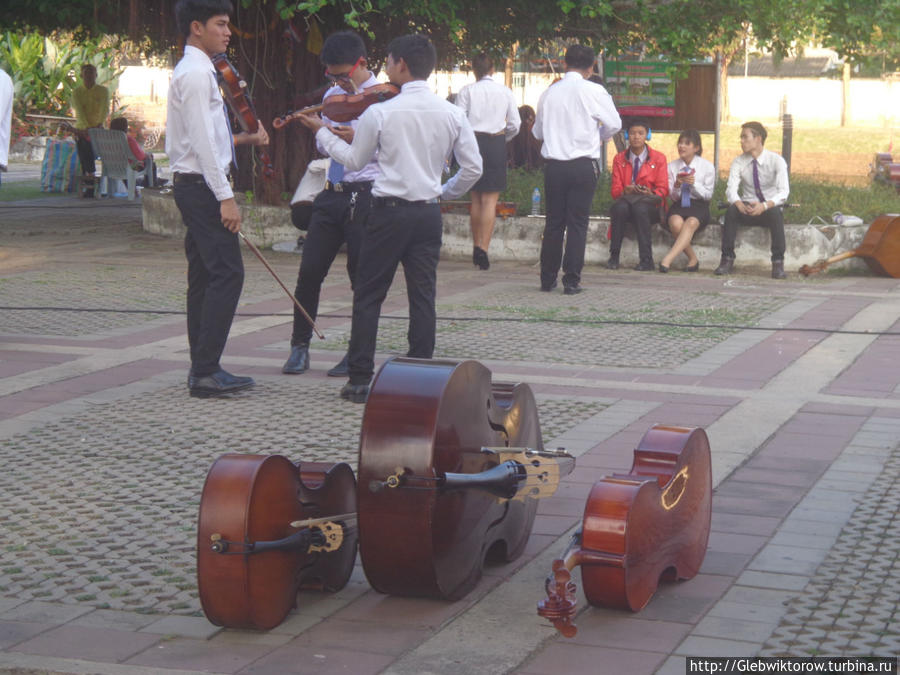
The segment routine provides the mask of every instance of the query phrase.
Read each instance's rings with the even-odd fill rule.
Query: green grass
[[[4,182],[0,188],[0,202],[14,201],[32,199],[49,196],[55,193],[50,193],[42,192],[40,186],[39,182],[27,182]]]

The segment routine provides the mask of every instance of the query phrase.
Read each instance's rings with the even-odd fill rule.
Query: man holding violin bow
[[[243,132],[232,136],[223,99],[218,87],[212,57],[226,51],[231,33],[228,26],[232,5],[229,0],[178,0],[175,11],[179,29],[186,39],[184,56],[174,69],[168,95],[166,150],[173,173],[174,197],[186,227],[185,251],[188,264],[187,325],[191,359],[188,387],[191,396],[204,398],[222,396],[253,386],[253,378],[234,376],[220,367],[220,361],[243,285],[244,271],[238,236],[241,226],[241,215],[228,180],[235,144],[267,145],[269,138],[261,124],[256,133]]]
[[[314,114],[302,114],[299,121],[315,132],[317,141],[336,160],[352,171],[359,171],[376,157],[380,171],[373,181],[371,210],[364,229],[354,290],[352,327],[348,357],[349,380],[341,390],[341,397],[360,404],[366,401],[373,372],[377,331],[381,308],[399,263],[403,265],[409,305],[408,357],[431,358],[434,352],[436,327],[436,273],[442,238],[441,199],[454,199],[467,192],[482,174],[482,162],[475,136],[463,110],[432,93],[426,81],[437,61],[434,46],[425,35],[413,34],[396,38],[388,45],[385,71],[392,83],[401,87],[399,95],[367,108],[360,117],[350,144]],[[461,169],[441,185],[443,165],[452,151]]]
[[[294,296],[314,320],[317,314],[321,287],[341,246],[347,243],[347,274],[354,289],[362,234],[369,213],[373,181],[380,171],[374,157],[359,170],[348,170],[336,159],[331,159],[324,190],[314,199]],[[342,31],[329,36],[322,45],[321,60],[326,68],[326,76],[332,80],[333,86],[325,92],[324,99],[341,94],[354,94],[379,83],[367,67],[365,46],[360,36],[351,31]],[[309,366],[309,346],[312,335],[312,324],[295,307],[290,356],[281,370],[285,374],[305,373]],[[323,115],[323,122],[339,137],[349,141],[352,137],[352,130],[359,122],[355,119],[344,124],[350,126],[333,126],[331,120]],[[341,362],[327,372],[327,376],[340,377],[348,374],[346,353]],[[327,154],[322,144],[317,142],[318,151]]]

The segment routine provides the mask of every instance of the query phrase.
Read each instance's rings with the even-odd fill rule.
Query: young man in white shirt
[[[228,180],[235,144],[266,145],[268,137],[262,125],[255,134],[242,133],[232,136],[223,100],[217,85],[212,57],[225,51],[231,34],[228,25],[233,6],[229,0],[179,0],[175,9],[179,29],[186,39],[184,56],[174,69],[168,95],[166,150],[173,173],[174,197],[186,227],[185,250],[188,263],[187,326],[191,357],[188,385],[191,396],[206,398],[226,395],[254,385],[252,378],[234,376],[221,368],[219,361],[224,348],[242,288],[244,271],[237,233],[241,230],[241,215]]]
[[[14,91],[13,83],[9,75],[0,68],[0,175],[8,170],[8,153],[10,145],[12,108]]]
[[[351,170],[359,170],[377,154],[380,171],[372,186],[372,205],[362,244],[354,293],[353,314],[349,352],[349,382],[341,389],[341,397],[360,404],[366,401],[373,370],[380,309],[392,282],[398,264],[403,264],[409,304],[408,357],[431,358],[434,350],[436,327],[436,273],[442,238],[441,199],[454,199],[468,191],[481,175],[482,163],[474,133],[462,110],[431,92],[426,81],[436,62],[435,48],[426,36],[415,34],[396,38],[388,45],[385,71],[391,81],[402,88],[399,96],[371,106],[361,116],[350,145],[328,129],[318,117],[307,115],[300,120],[316,132],[316,139],[330,155]],[[461,169],[441,185],[442,169],[452,151]]]
[[[532,134],[543,142],[541,153],[545,160],[546,219],[541,250],[541,290],[547,292],[556,287],[559,269],[562,264],[564,294],[581,293],[580,277],[583,266],[590,209],[601,169],[600,162],[602,142],[612,137],[621,127],[621,120],[610,96],[603,86],[589,81],[596,59],[593,50],[583,45],[571,45],[565,55],[567,71],[563,79],[549,87],[540,97]],[[563,256],[563,236],[567,239]]]
[[[500,194],[507,186],[507,143],[518,134],[521,123],[513,92],[493,79],[493,63],[489,55],[482,53],[473,58],[472,66],[477,81],[466,85],[459,91],[455,103],[464,110],[475,132],[483,164],[482,176],[470,191],[471,199],[470,224],[473,237],[473,264],[484,271],[490,268],[488,250],[495,223],[497,202]]]
[[[771,234],[772,279],[786,279],[783,260],[786,248],[782,207],[789,194],[789,182],[786,162],[782,157],[763,148],[768,133],[763,125],[755,121],[742,124],[740,138],[742,153],[731,164],[726,190],[726,199],[730,205],[726,213],[722,237],[722,256],[719,266],[714,273],[719,276],[731,273],[735,259],[734,244],[738,225],[756,225],[770,228]]]
[[[330,162],[325,187],[315,198],[298,274],[295,297],[314,320],[317,316],[321,287],[341,246],[347,244],[347,272],[353,289],[363,229],[370,209],[372,183],[379,171],[375,157],[361,169],[348,171],[337,159]],[[354,94],[379,83],[367,67],[365,46],[360,36],[349,30],[330,35],[324,42],[320,58],[326,69],[326,76],[332,78],[334,86],[325,92],[323,100],[335,94]],[[290,356],[282,368],[284,374],[304,373],[309,367],[308,351],[313,327],[295,306]],[[342,360],[327,372],[327,376],[340,377],[348,375],[347,354]],[[335,126],[323,114],[323,121],[334,129],[339,135],[358,125],[358,119]],[[324,147],[319,144],[319,150],[324,153]]]

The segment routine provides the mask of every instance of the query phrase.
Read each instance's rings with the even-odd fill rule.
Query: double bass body
[[[448,474],[478,474],[500,466],[498,456],[481,448],[514,447],[542,448],[536,405],[530,389],[525,385],[492,387],[490,372],[480,363],[433,360],[395,359],[384,365],[372,386],[364,415],[359,451],[358,488],[360,553],[367,578],[375,590],[396,595],[459,598],[471,589],[481,576],[483,562],[488,555],[509,561],[521,554],[530,533],[537,505],[535,499],[502,499],[488,490],[452,484]],[[404,484],[394,487],[385,484],[391,475]]]

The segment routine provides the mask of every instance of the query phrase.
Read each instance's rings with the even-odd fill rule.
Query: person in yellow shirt
[[[76,121],[76,142],[83,173],[92,176],[95,170],[95,155],[87,132],[89,128],[103,127],[109,114],[110,102],[110,96],[107,87],[96,84],[97,72],[94,65],[87,63],[81,67],[81,75],[83,83],[74,90],[71,103],[75,111]]]

